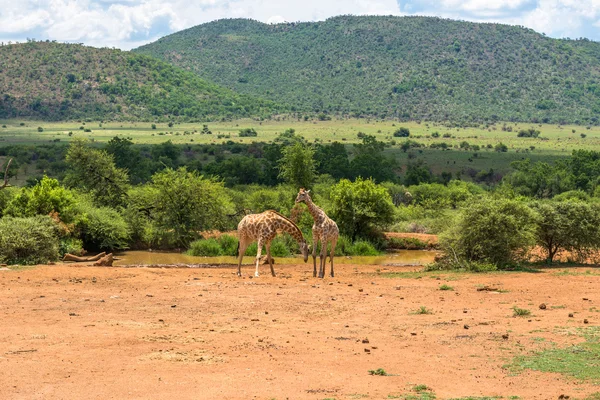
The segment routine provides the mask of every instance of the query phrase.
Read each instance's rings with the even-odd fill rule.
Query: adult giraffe
[[[245,216],[238,225],[238,270],[237,274],[241,277],[241,265],[243,256],[249,244],[257,240],[258,249],[256,259],[256,267],[255,276],[259,277],[259,266],[262,248],[264,243],[272,275],[275,276],[270,250],[271,240],[280,232],[287,232],[298,242],[304,258],[305,263],[308,258],[308,246],[299,228],[291,220],[277,212],[272,210],[268,210],[260,214],[250,214]]]
[[[320,239],[321,243],[319,278],[323,278],[325,274],[325,267],[327,255],[327,249],[328,243],[331,243],[330,253],[331,271],[330,276],[334,277],[334,263],[333,261],[335,249],[339,235],[339,230],[337,225],[333,220],[329,218],[323,210],[313,203],[309,194],[310,190],[306,190],[301,187],[296,199],[296,203],[303,202],[307,205],[309,211],[313,218],[314,222],[312,229],[313,243],[313,247],[312,252],[314,269],[313,270],[313,276],[316,277],[316,255],[317,245]]]

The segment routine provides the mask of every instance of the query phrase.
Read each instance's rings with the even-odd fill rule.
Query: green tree
[[[127,172],[116,167],[113,156],[104,151],[91,148],[85,139],[76,139],[71,142],[66,155],[66,162],[70,166],[64,181],[68,186],[78,188],[93,195],[95,204],[113,207],[121,206],[124,202],[127,191],[129,187]]]
[[[531,197],[535,197],[540,199],[551,198],[563,192],[571,190],[575,188],[574,180],[572,175],[568,170],[567,166],[562,163],[557,163],[553,165],[543,162],[531,163],[529,159],[512,162],[511,167],[515,170],[506,176],[503,181],[511,185],[520,194]]]
[[[570,251],[583,262],[595,251],[600,250],[600,210],[599,206],[577,201],[546,201],[533,203],[533,209],[540,215],[536,231],[536,242],[545,251],[547,263],[552,263],[556,255],[563,251]]]
[[[367,135],[362,139],[362,143],[354,145],[354,157],[351,162],[351,173],[354,178],[362,177],[363,178],[371,178],[377,182],[392,181],[396,181],[396,175],[394,171],[396,164],[394,160],[384,155],[385,144],[381,141],[377,141],[375,136],[371,135]]]
[[[330,195],[332,207],[331,214],[332,218],[337,222],[341,232],[349,236],[354,240],[358,236],[367,235],[374,229],[381,228],[392,223],[394,212],[394,207],[389,193],[386,187],[377,184],[371,179],[364,180],[361,178],[357,178],[354,183],[344,178],[332,188]]]
[[[499,267],[509,265],[524,260],[529,249],[535,244],[536,216],[535,212],[525,204],[514,200],[481,198],[463,209],[456,224],[441,236],[440,243],[448,259],[455,263],[472,262],[489,263]]]
[[[148,165],[142,157],[139,150],[135,148],[132,139],[115,136],[107,143],[106,150],[108,153],[113,155],[115,164],[119,168],[126,170],[130,178],[131,184],[137,184],[147,181],[149,177]]]
[[[57,180],[44,176],[36,185],[31,188],[22,188],[18,195],[14,197],[8,205],[5,211],[6,214],[17,217],[31,217],[37,215],[47,215],[53,212],[57,212],[64,221],[65,217],[69,221],[72,217],[71,209],[75,201],[75,197],[69,190],[61,186]]]
[[[151,212],[157,227],[161,230],[163,235],[168,236],[171,243],[184,248],[192,241],[198,238],[202,230],[221,229],[226,226],[227,215],[232,213],[232,207],[230,199],[223,184],[212,179],[206,179],[194,171],[190,172],[184,167],[176,170],[168,168],[153,175],[151,185],[155,190],[154,208]]]
[[[311,147],[297,141],[294,145],[285,147],[282,152],[282,157],[279,161],[279,176],[294,187],[311,188],[316,176],[316,164],[314,158],[314,151]]]

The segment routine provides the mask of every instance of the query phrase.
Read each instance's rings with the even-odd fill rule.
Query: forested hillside
[[[450,120],[464,123],[500,120],[561,123],[597,124],[600,111],[600,43],[583,40],[560,40],[548,38],[532,30],[514,26],[465,22],[426,17],[342,16],[315,23],[287,23],[271,25],[244,19],[221,20],[197,26],[171,35],[135,50],[139,53],[148,54],[193,71],[204,78],[242,93],[255,95],[286,104],[301,112],[344,114],[354,116],[397,117],[407,119]]]
[[[111,49],[99,49],[80,45],[45,42],[30,42],[22,44],[0,46],[0,118],[28,117],[55,120],[86,118],[109,119],[195,119],[228,118],[266,115],[278,110],[270,101],[259,100],[249,96],[235,94],[230,90],[205,81],[194,74],[147,56]]]

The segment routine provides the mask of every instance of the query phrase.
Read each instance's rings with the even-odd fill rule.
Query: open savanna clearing
[[[505,123],[512,131],[503,131],[504,122],[485,128],[452,128],[431,122],[402,122],[355,119],[323,121],[304,121],[283,117],[277,120],[259,121],[249,119],[223,122],[189,123],[175,124],[170,128],[167,123],[137,122],[68,122],[22,121],[18,120],[0,121],[0,147],[18,144],[66,144],[75,137],[87,138],[101,145],[116,136],[131,138],[136,145],[158,144],[168,140],[179,145],[212,144],[232,142],[246,144],[254,142],[271,142],[281,133],[291,128],[310,142],[317,141],[326,144],[336,141],[347,144],[360,143],[359,132],[371,135],[388,144],[385,152],[396,159],[401,166],[409,162],[422,161],[435,173],[448,172],[457,173],[471,167],[475,171],[492,169],[498,173],[504,174],[509,171],[510,162],[528,158],[534,161],[552,162],[570,156],[573,150],[580,149],[594,150],[600,148],[600,127],[562,126],[545,124]],[[518,131],[532,129],[541,131],[538,138],[517,137]],[[423,147],[403,151],[400,145],[408,139],[417,143]],[[245,128],[254,128],[257,132],[257,137],[239,137],[239,131]],[[409,128],[410,138],[394,137],[393,133],[401,127]],[[500,143],[506,145],[507,152],[498,152],[493,148]],[[202,134],[205,124],[212,134]],[[444,144],[448,150],[430,147]]]
[[[0,334],[0,368],[2,372],[1,399],[113,398],[210,399],[297,399],[385,399],[389,398],[440,399],[492,396],[527,399],[587,398],[600,391],[598,362],[600,273],[592,268],[544,269],[540,271],[481,274],[419,272],[418,268],[338,264],[336,278],[314,279],[309,264],[276,264],[277,277],[271,277],[265,265],[259,278],[250,278],[253,266],[243,266],[244,278],[237,278],[233,266],[198,269],[111,268],[59,265],[0,271],[0,316],[3,328]]]

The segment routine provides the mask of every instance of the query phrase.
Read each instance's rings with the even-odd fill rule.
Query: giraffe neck
[[[317,205],[313,203],[311,198],[307,196],[306,200],[305,202],[308,208],[309,212],[312,216],[314,221],[320,221],[323,219],[323,215],[324,213]]]
[[[302,233],[298,227],[290,220],[284,216],[278,213],[275,213],[279,220],[282,231],[287,233],[291,235],[299,244],[303,243],[305,240]]]

